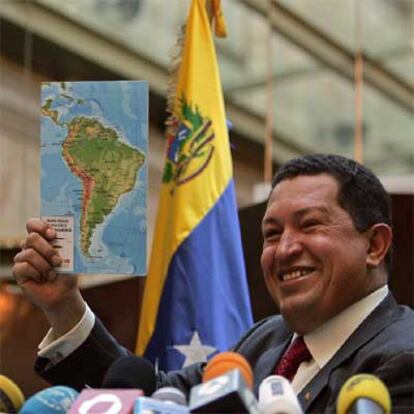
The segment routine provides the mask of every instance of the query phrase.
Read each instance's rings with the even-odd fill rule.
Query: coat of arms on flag
[[[194,178],[206,168],[214,152],[214,142],[215,135],[212,126],[212,121],[201,114],[199,108],[190,106],[183,95],[180,101],[180,117],[173,116],[171,121],[172,125],[167,137],[168,142],[167,157],[164,169],[163,182],[168,183],[172,181],[177,185],[181,185]]]

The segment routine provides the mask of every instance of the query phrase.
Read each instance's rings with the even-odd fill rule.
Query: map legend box
[[[43,82],[41,88],[41,214],[56,230],[59,237],[53,242],[64,260],[59,272],[104,274],[143,275],[147,273],[146,259],[147,255],[147,169],[148,125],[148,84],[144,81],[94,81],[90,82]]]
[[[74,216],[48,216],[46,217],[42,217],[42,219],[50,224],[57,232],[57,237],[52,242],[52,244],[56,250],[56,251],[62,258],[62,265],[54,269],[58,272],[73,272],[74,268]]]

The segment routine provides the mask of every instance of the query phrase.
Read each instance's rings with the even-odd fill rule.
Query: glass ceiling
[[[351,81],[284,37],[274,28],[272,39],[273,104],[275,136],[274,153],[278,151],[277,137],[282,136],[299,145],[306,151],[333,152],[353,157],[354,115],[354,87]],[[359,7],[361,24],[360,39],[365,54],[387,70],[389,75],[398,79],[412,91],[414,86],[414,0],[293,0],[276,0],[274,4],[279,4],[350,52],[355,51],[357,26],[356,7]],[[43,4],[59,12],[70,16],[80,23],[131,48],[155,63],[167,67],[179,28],[188,12],[190,0],[38,0]],[[267,110],[267,80],[268,66],[266,46],[269,32],[266,18],[254,10],[253,3],[263,4],[263,0],[250,1],[222,0],[229,33],[229,38],[216,40],[219,61],[226,100],[238,104],[263,117]],[[408,108],[389,98],[377,88],[364,83],[363,95],[364,158],[367,165],[380,175],[393,175],[414,174],[414,96]],[[264,137],[251,137],[262,142]]]
[[[356,34],[357,13],[359,10],[361,22],[361,44],[363,48],[370,57],[375,59],[394,71],[406,80],[414,84],[414,4],[412,0],[313,0],[277,0],[282,4],[341,43],[348,48],[354,50],[357,41]]]

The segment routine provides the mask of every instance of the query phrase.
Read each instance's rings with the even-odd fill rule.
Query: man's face
[[[367,274],[367,256],[369,248],[369,240],[367,235],[356,230],[349,214],[337,202],[339,186],[335,178],[327,174],[320,174],[312,176],[300,176],[282,181],[273,189],[262,224],[264,241],[261,263],[267,288],[291,328],[297,332],[304,334],[313,330],[378,287],[378,281],[376,277]]]

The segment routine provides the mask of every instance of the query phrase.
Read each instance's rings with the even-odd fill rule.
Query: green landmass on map
[[[59,119],[58,121],[58,116],[59,114],[57,110],[50,109],[53,103],[53,99],[47,99],[44,105],[42,105],[41,110],[41,115],[45,116],[50,117],[55,124],[60,126]]]
[[[122,142],[114,129],[104,126],[98,119],[83,117],[75,117],[67,124],[68,134],[63,143],[63,156],[73,174],[82,180],[83,188],[82,207],[80,228],[81,232],[81,250],[86,256],[90,256],[89,251],[94,230],[113,210],[117,204],[120,196],[132,190],[135,185],[137,172],[143,166],[145,157],[142,152]]]

